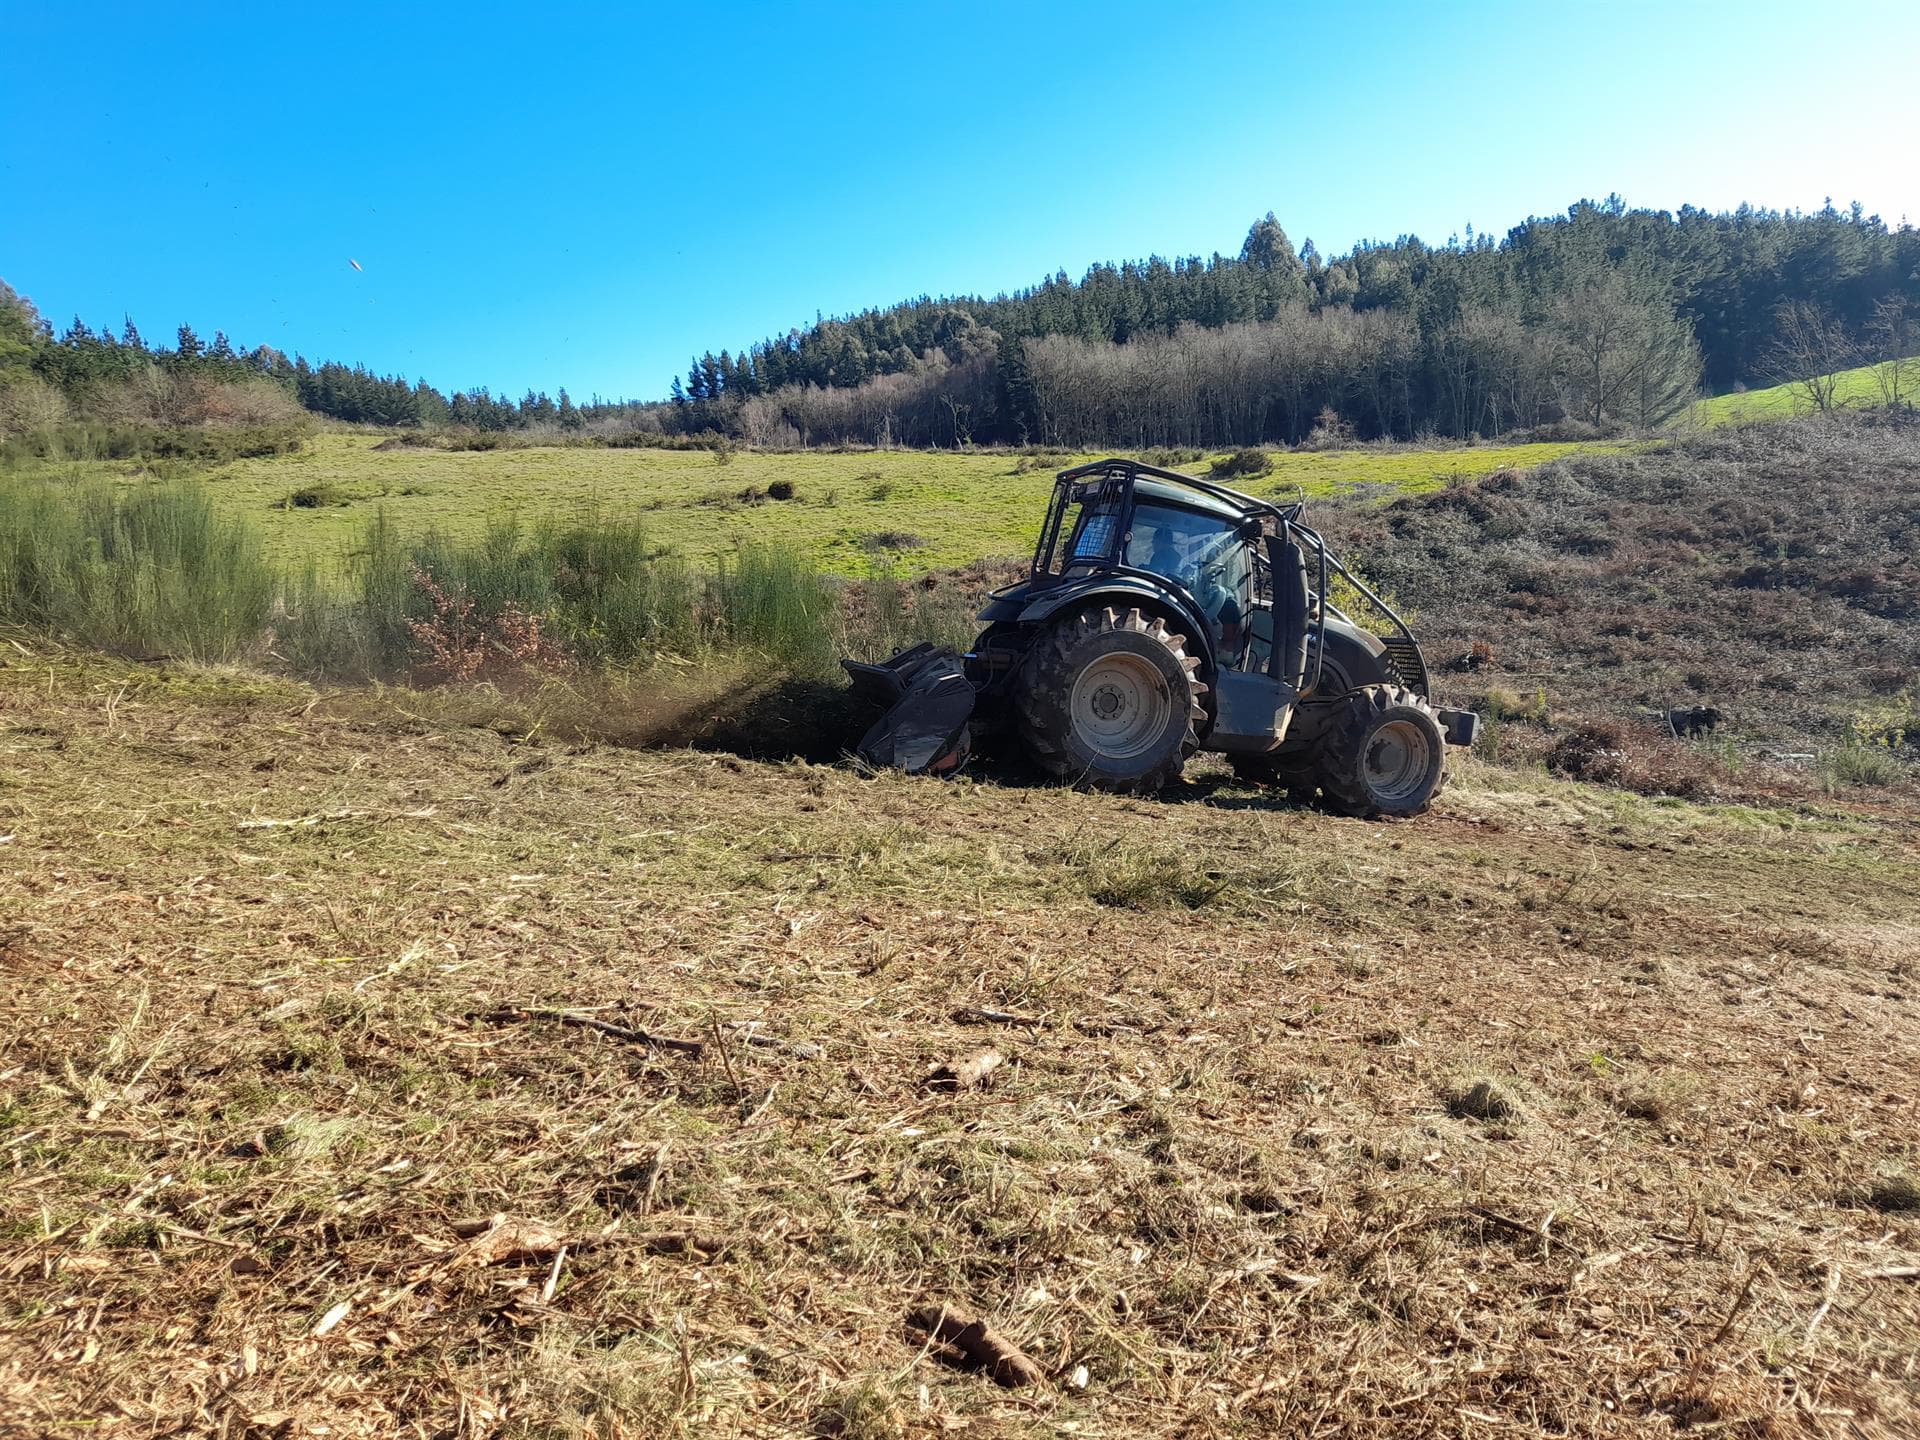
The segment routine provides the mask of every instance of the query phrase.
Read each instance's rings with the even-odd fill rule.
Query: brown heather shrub
[[[1826,750],[1845,742],[1852,714],[1873,697],[1897,694],[1920,675],[1920,424],[1866,415],[1844,415],[1684,437],[1635,453],[1579,455],[1528,471],[1507,471],[1378,507],[1347,500],[1316,501],[1313,521],[1340,553],[1418,608],[1419,639],[1434,661],[1466,655],[1476,639],[1498,644],[1498,671],[1523,690],[1543,682],[1567,710],[1596,721],[1625,722],[1679,705],[1710,704],[1738,717],[1720,738],[1761,760],[1771,752]],[[1671,788],[1674,767],[1711,771],[1714,757],[1699,748],[1683,752],[1666,737],[1629,735],[1624,764],[1637,787]],[[1594,738],[1562,755],[1562,767],[1590,772],[1612,746]],[[1472,666],[1438,675],[1442,703],[1467,703],[1474,697],[1453,690]]]
[[[1566,778],[1648,794],[1699,798],[1715,793],[1724,771],[1712,755],[1686,748],[1646,726],[1599,719],[1581,723],[1553,743],[1545,758],[1549,770]]]
[[[406,628],[414,640],[423,677],[435,683],[466,682],[506,672],[540,671],[554,675],[574,669],[574,659],[564,646],[544,631],[542,618],[510,602],[489,615],[478,616],[473,596],[447,589],[416,564],[411,581],[430,606],[428,618],[408,621]]]

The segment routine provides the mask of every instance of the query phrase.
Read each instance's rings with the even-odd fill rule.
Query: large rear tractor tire
[[[1169,631],[1164,621],[1133,608],[1122,613],[1110,607],[1088,610],[1056,622],[1035,641],[1023,663],[1014,687],[1015,708],[1024,745],[1040,769],[1067,782],[1120,793],[1145,794],[1157,791],[1178,778],[1187,757],[1198,748],[1195,726],[1206,714],[1196,699],[1207,688],[1194,677],[1200,662],[1186,653],[1184,636]]]
[[[1316,780],[1328,807],[1358,818],[1409,817],[1423,813],[1445,784],[1446,738],[1427,701],[1412,691],[1398,685],[1373,685],[1357,689],[1343,700],[1344,710],[1329,727],[1322,740]]]

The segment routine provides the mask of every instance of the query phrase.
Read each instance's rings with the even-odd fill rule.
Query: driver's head
[[[1163,529],[1156,533],[1148,568],[1164,573],[1180,566],[1181,556],[1170,531]]]

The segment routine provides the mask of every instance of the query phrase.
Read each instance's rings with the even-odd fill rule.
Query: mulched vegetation
[[[436,721],[407,694],[343,696],[218,675],[7,649],[0,688],[0,1410],[20,1434],[299,1436],[1060,1435],[1914,1434],[1920,1131],[1920,820],[1911,807],[1699,807],[1469,765],[1432,817],[1399,826],[1335,820],[1205,774],[1168,802],[856,776],[839,767],[585,745]]]

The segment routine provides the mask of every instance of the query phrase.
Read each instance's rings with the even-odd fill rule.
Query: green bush
[[[1821,765],[1822,778],[1830,791],[1843,787],[1882,788],[1898,784],[1906,771],[1896,754],[1887,747],[1869,744],[1849,743],[1825,756]]]
[[[1211,462],[1210,473],[1217,478],[1256,477],[1268,474],[1272,468],[1272,457],[1267,451],[1255,448],[1239,450],[1216,458]]]
[[[724,564],[711,582],[712,606],[724,638],[734,648],[754,650],[783,660],[792,674],[816,674],[830,671],[835,663],[840,600],[809,559],[791,551],[761,545],[744,548],[733,564]]]
[[[168,427],[118,423],[93,422],[68,424],[7,439],[0,447],[0,464],[16,465],[27,460],[117,461],[126,460],[175,460],[217,464],[234,460],[292,453],[300,449],[307,434],[304,424],[224,427]]]
[[[1197,448],[1177,447],[1160,447],[1143,450],[1139,456],[1145,463],[1160,468],[1177,470],[1184,466],[1197,462],[1203,457],[1203,452]]]
[[[452,598],[464,622],[486,632],[503,617],[536,617],[546,638],[588,667],[647,664],[662,654],[698,659],[714,651],[752,651],[774,658],[785,673],[813,676],[832,672],[843,637],[841,597],[808,559],[790,551],[752,546],[711,574],[693,571],[678,557],[659,552],[640,523],[589,520],[526,529],[510,521],[494,524],[478,542],[459,543],[437,535],[401,542],[381,515],[370,524],[356,549],[343,587],[310,569],[289,581],[274,652],[297,670],[339,677],[398,677],[413,673],[422,654],[425,631],[446,619],[433,592]]]

